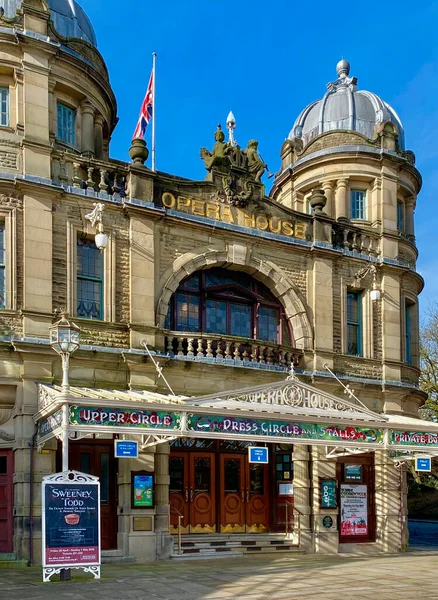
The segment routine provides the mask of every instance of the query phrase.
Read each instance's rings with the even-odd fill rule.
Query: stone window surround
[[[20,81],[20,72],[11,68],[9,73],[6,72],[0,73],[0,88],[7,88],[9,91],[9,121],[7,125],[0,125],[1,131],[6,131],[15,132],[19,120],[17,110],[20,105],[19,98],[19,88],[18,84]]]
[[[361,347],[362,353],[356,358],[362,358],[373,359],[374,336],[373,319],[373,302],[370,297],[368,288],[356,287],[349,281],[341,281],[341,288],[342,292],[341,299],[342,329],[342,353],[353,358],[356,356],[348,354],[347,341],[347,292],[352,291],[361,293]]]
[[[16,279],[17,267],[16,244],[17,237],[16,228],[16,208],[12,208],[0,207],[0,222],[4,223],[6,243],[5,252],[6,255],[5,260],[5,307],[1,310],[17,310],[17,284]]]
[[[77,221],[69,220],[67,222],[67,311],[72,316],[77,316],[77,241],[78,235],[84,235],[94,240],[95,231],[92,229],[91,224],[84,225]],[[108,322],[115,322],[116,318],[116,241],[114,232],[106,231],[108,238],[108,245],[104,253],[103,266],[103,321]]]
[[[103,135],[105,124],[105,119],[87,98],[81,102],[76,98],[73,93],[69,94],[57,89],[55,84],[52,81],[49,87],[50,95],[52,99],[51,104],[51,110],[50,135],[59,145],[71,150],[94,156],[98,158],[103,158],[107,141],[103,139]],[[71,145],[59,139],[57,134],[58,130],[57,118],[58,110],[57,111],[58,104],[62,104],[75,112],[74,135],[74,144]],[[87,128],[91,128],[87,136],[83,130],[84,123],[87,119]]]
[[[341,216],[345,216],[349,219],[351,214],[350,200],[351,190],[357,190],[364,191],[366,195],[365,200],[365,219],[353,219],[353,221],[358,223],[369,224],[375,220],[372,216],[372,199],[371,197],[375,190],[377,178],[357,178],[353,175],[341,175],[319,180],[315,180],[309,186],[309,182],[305,182],[299,189],[294,190],[294,202],[292,208],[299,211],[308,214],[312,214],[308,209],[308,198],[312,190],[318,188],[323,189],[327,199],[327,203],[324,211],[330,216],[337,219]],[[340,192],[347,197],[343,201],[346,205],[343,211],[340,206]]]
[[[310,320],[306,310],[306,301],[296,287],[278,267],[270,261],[259,258],[252,248],[235,242],[228,244],[225,250],[213,249],[209,247],[199,248],[196,257],[191,253],[184,254],[176,259],[172,265],[163,275],[159,284],[161,294],[157,304],[157,326],[164,328],[170,300],[182,280],[189,275],[201,269],[216,266],[245,271],[264,283],[281,303],[292,328],[296,347],[302,349],[313,348],[313,331]]]
[[[417,336],[415,329],[418,331],[419,327],[418,299],[412,294],[403,290],[401,298],[401,304],[402,310],[400,310],[401,324],[401,361],[407,365],[416,368],[420,368],[419,351],[419,347],[415,347],[411,342],[410,355],[410,363],[406,362],[406,311],[405,309],[407,305],[411,306],[413,310],[410,316],[411,340],[415,340]]]

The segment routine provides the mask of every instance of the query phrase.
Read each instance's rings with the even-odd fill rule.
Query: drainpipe
[[[30,452],[30,484],[29,488],[30,500],[29,525],[29,559],[27,563],[29,567],[33,566],[33,531],[34,527],[33,512],[33,502],[34,480],[34,453],[35,443],[37,435],[37,430],[32,437],[30,444],[29,442]]]

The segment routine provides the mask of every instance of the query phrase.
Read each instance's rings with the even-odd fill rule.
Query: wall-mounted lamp
[[[370,299],[375,302],[381,298],[381,290],[377,286],[377,281],[376,277],[377,271],[375,264],[370,264],[365,267],[361,269],[354,275],[355,279],[359,282],[365,277],[369,274],[373,274],[373,283],[372,288],[370,291]]]
[[[103,203],[94,203],[94,207],[93,211],[84,217],[91,222],[92,226],[96,229],[95,242],[97,248],[102,251],[107,247],[108,243],[108,237],[103,231],[103,227],[102,216],[105,206]]]

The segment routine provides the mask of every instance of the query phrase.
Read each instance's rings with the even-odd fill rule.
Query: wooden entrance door
[[[243,532],[252,533],[262,533],[269,530],[269,499],[268,470],[266,465],[249,464],[247,455],[237,454],[220,454],[220,532],[237,533]]]
[[[117,510],[116,487],[116,461],[114,457],[114,448],[113,444],[96,442],[92,444],[79,444],[71,443],[69,450],[69,460],[70,468],[99,477],[100,481],[101,507],[101,544],[102,550],[117,549]]]
[[[184,453],[172,452],[169,462],[170,482],[170,492],[171,532],[176,532],[178,523],[178,514],[182,515],[183,532],[198,533],[216,533],[215,467],[215,453],[197,452]]]
[[[255,533],[263,533],[268,531],[269,527],[269,480],[268,465],[258,464],[248,464],[246,456],[246,532]]]
[[[13,551],[13,454],[12,450],[0,450],[0,552],[8,553]]]
[[[220,454],[220,527],[220,532],[229,533],[234,533],[245,532],[245,504],[246,494],[245,457],[240,454]]]

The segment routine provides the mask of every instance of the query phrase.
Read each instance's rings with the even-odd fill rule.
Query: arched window
[[[292,338],[282,306],[265,285],[245,273],[218,268],[201,271],[183,280],[171,300],[166,321],[166,328],[176,331],[218,334],[268,341],[291,346]]]

